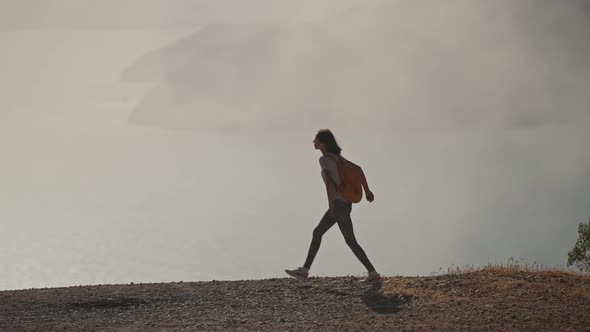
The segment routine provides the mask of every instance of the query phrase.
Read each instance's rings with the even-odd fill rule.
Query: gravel
[[[358,277],[312,278],[306,282],[285,278],[258,280],[193,282],[85,286],[7,291],[0,292],[0,331],[215,331],[220,330],[243,331],[359,331],[363,330],[396,331],[466,330],[477,331],[590,331],[590,277],[586,275],[552,271],[530,272],[503,270],[482,270],[472,272],[426,277],[386,277],[382,287],[365,286]]]

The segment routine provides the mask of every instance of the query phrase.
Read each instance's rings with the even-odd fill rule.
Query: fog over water
[[[319,128],[332,128],[346,155],[363,166],[376,201],[354,205],[352,215],[357,238],[378,270],[386,275],[425,275],[456,266],[505,262],[511,257],[524,262],[563,267],[577,235],[577,224],[590,218],[590,42],[590,6],[584,1],[521,0],[517,1],[322,1],[165,1],[0,1],[0,144],[0,289],[64,286],[86,284],[284,277],[283,270],[303,264],[313,229],[328,206],[312,139]],[[363,270],[335,227],[326,234],[311,272],[315,275],[361,275]]]

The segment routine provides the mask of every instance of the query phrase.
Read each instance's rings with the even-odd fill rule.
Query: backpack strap
[[[344,158],[341,156],[335,154],[331,152],[327,152],[326,155],[327,155],[333,159],[338,163],[339,162],[343,162]]]
[[[345,167],[349,168],[352,163],[345,158],[343,156],[334,154],[334,153],[329,152],[325,154],[334,159],[338,167]]]

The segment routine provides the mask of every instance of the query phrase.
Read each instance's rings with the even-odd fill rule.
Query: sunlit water
[[[313,229],[327,206],[317,161],[319,154],[311,145],[316,129],[331,126],[324,120],[314,124],[312,115],[300,113],[311,120],[308,126],[294,126],[272,131],[245,128],[235,133],[148,127],[130,123],[127,119],[153,83],[123,83],[121,73],[144,54],[191,34],[193,30],[130,30],[52,31],[26,30],[0,33],[0,88],[0,290],[89,284],[284,277],[283,270],[303,264]],[[450,266],[477,265],[514,259],[551,266],[563,266],[577,235],[576,225],[590,216],[590,154],[587,146],[590,118],[579,113],[566,122],[525,129],[473,129],[409,130],[384,124],[332,127],[343,145],[345,154],[365,167],[376,202],[356,204],[352,212],[357,238],[376,267],[385,275],[412,275],[433,273]],[[362,268],[335,227],[325,237],[311,272],[317,275],[362,275]],[[223,122],[222,114],[206,114],[213,124]]]

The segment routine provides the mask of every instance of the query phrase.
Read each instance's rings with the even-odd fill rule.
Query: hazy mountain
[[[296,24],[210,24],[191,35],[164,48],[150,52],[129,67],[123,74],[125,81],[158,81],[157,86],[143,99],[131,116],[132,122],[172,128],[249,130],[255,128],[313,127],[318,119],[336,126],[363,125],[391,126],[401,129],[437,129],[467,126],[488,127],[533,127],[573,120],[589,111],[590,97],[585,91],[590,82],[590,44],[585,42],[590,23],[588,16],[576,2],[525,1],[454,1],[452,5],[431,1],[406,2],[395,1],[384,4],[368,4],[341,11],[316,22]],[[207,114],[214,112],[225,114],[221,122],[209,123]],[[265,113],[265,121],[260,121],[260,113]]]

